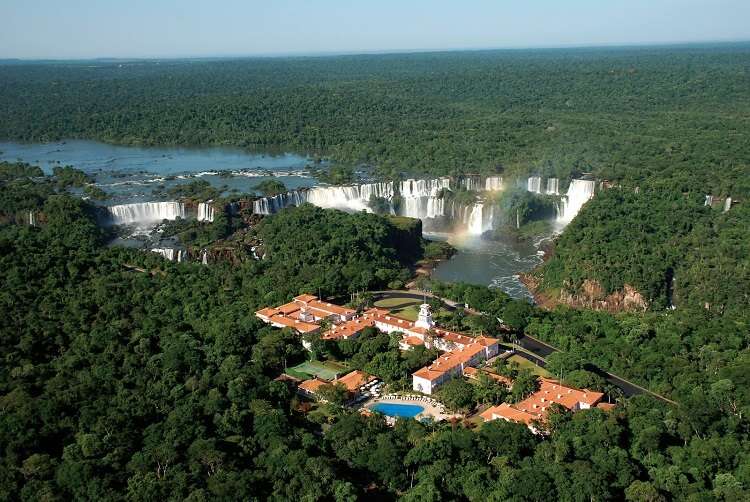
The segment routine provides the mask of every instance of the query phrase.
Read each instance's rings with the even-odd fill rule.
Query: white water
[[[434,219],[445,215],[445,199],[433,196],[425,196],[423,197],[409,197],[403,199],[399,211],[399,215],[413,218],[426,219]]]
[[[265,215],[272,214],[284,208],[289,207],[298,206],[306,202],[307,191],[293,191],[271,197],[264,197],[253,202],[253,212],[256,214],[263,214]]]
[[[571,181],[566,195],[562,198],[557,220],[559,223],[568,224],[578,213],[585,203],[593,197],[595,188],[595,181],[575,179]]]
[[[450,189],[450,178],[440,178],[438,179],[417,180],[411,179],[400,182],[399,187],[399,194],[405,198],[435,196],[443,189]]]
[[[169,248],[152,248],[151,251],[155,253],[159,254],[166,259],[170,261],[174,261],[177,249]]]
[[[483,216],[484,210],[483,204],[479,203],[473,206],[469,215],[468,221],[467,223],[468,233],[472,235],[481,235],[488,228],[485,228],[485,222]]]
[[[210,203],[211,201],[204,203],[198,203],[197,221],[203,221],[214,222],[214,209]]]
[[[559,195],[559,180],[556,178],[548,178],[547,183],[546,194],[551,195]]]
[[[370,211],[369,203],[372,196],[392,201],[397,192],[400,197],[400,204],[397,211],[391,206],[391,212],[398,215],[426,220],[448,217],[470,234],[478,235],[492,228],[494,210],[484,209],[483,204],[479,203],[472,206],[458,206],[453,203],[446,209],[446,201],[440,192],[445,189],[450,190],[451,186],[450,178],[422,180],[410,179],[399,182],[395,191],[393,182],[373,183],[358,185],[323,187],[315,187],[308,190],[295,191],[260,199],[254,202],[253,211],[258,214],[272,214],[285,207],[297,206],[307,202],[323,208],[334,208],[349,211]],[[483,185],[479,177],[465,179],[465,186],[478,190],[488,185],[494,189],[501,187],[503,179],[496,177],[491,179]]]
[[[487,177],[485,180],[485,191],[499,191],[503,189],[503,178],[498,176],[494,177]]]
[[[418,180],[411,179],[399,182],[396,188],[392,182],[344,186],[316,187],[306,190],[294,191],[254,201],[253,211],[258,214],[272,214],[285,207],[297,206],[307,202],[323,208],[335,208],[348,211],[370,211],[369,203],[371,196],[393,201],[395,195],[399,194],[401,202],[397,209],[391,206],[391,213],[419,219],[427,223],[444,217],[443,223],[451,223],[455,230],[471,235],[479,235],[494,228],[494,206],[487,206],[481,201],[468,206],[445,201],[440,191],[451,188],[451,182],[449,178]],[[566,196],[559,202],[557,223],[568,224],[594,194],[595,182],[586,180],[572,180]],[[478,177],[462,178],[461,184],[466,188],[492,190],[502,189],[502,177],[487,177],[483,184]],[[542,178],[535,176],[527,179],[527,188],[530,192],[542,194]],[[553,195],[558,193],[560,181],[556,178],[549,178],[546,184],[546,193]]]
[[[474,192],[482,191],[484,188],[481,181],[481,177],[475,176],[468,176],[460,179],[460,183],[461,187],[468,191],[476,191]]]
[[[534,176],[528,178],[527,183],[527,191],[534,193],[541,194],[541,177]]]
[[[208,265],[207,251],[204,250],[202,253],[201,263],[204,265]]]
[[[730,210],[732,206],[732,198],[730,197],[728,197],[725,199],[723,211],[726,212]]]
[[[186,218],[186,211],[183,203],[175,202],[147,202],[143,203],[136,203],[111,206],[107,208],[110,215],[111,224],[132,224],[136,223],[141,224],[157,223],[163,220],[174,220],[178,218]]]
[[[184,262],[187,258],[187,253],[185,250],[170,248],[152,248],[151,252],[158,254],[170,261],[175,261],[179,263]]]
[[[29,211],[28,215],[29,223],[30,226],[36,226],[36,220],[35,215],[33,211]]]
[[[374,183],[357,185],[322,187],[316,187],[312,188],[306,192],[307,197],[305,201],[323,208],[333,208],[352,211],[357,211],[368,210],[371,197],[385,198],[390,199],[393,195],[393,184],[390,182]]]
[[[253,205],[253,212],[257,214],[272,214],[284,208],[302,205],[307,202],[323,208],[334,208],[343,210],[354,211],[369,210],[368,205],[371,197],[385,198],[390,200],[393,196],[393,182],[388,182],[357,185],[322,187],[314,187],[308,190],[293,191],[271,197],[267,197],[256,200]]]

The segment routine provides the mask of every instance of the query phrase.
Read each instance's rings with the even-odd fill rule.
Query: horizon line
[[[16,61],[21,62],[45,62],[52,61],[56,62],[75,61],[150,61],[173,60],[226,59],[250,59],[317,58],[347,56],[414,54],[458,52],[543,50],[636,48],[744,44],[750,44],[750,39],[705,39],[707,40],[645,42],[573,44],[513,46],[484,46],[441,48],[435,47],[429,48],[381,49],[361,50],[297,51],[262,53],[233,53],[206,55],[118,56],[64,57],[0,57],[0,62]]]

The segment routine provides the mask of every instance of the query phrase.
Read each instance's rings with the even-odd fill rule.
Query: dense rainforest
[[[319,286],[304,274],[307,266],[341,295],[353,290],[351,282],[389,280],[355,271],[405,267],[412,257],[393,246],[391,222],[375,215],[352,215],[307,206],[265,218],[259,231],[270,244],[267,259],[230,264],[173,263],[146,252],[105,246],[106,234],[96,223],[90,205],[67,194],[57,178],[41,178],[34,169],[9,164],[0,169],[2,200],[45,215],[40,225],[15,224],[7,217],[0,228],[0,356],[0,499],[7,500],[388,500],[657,500],[738,501],[750,497],[749,387],[748,317],[742,310],[721,314],[700,308],[664,314],[634,315],[560,309],[548,313],[484,287],[435,283],[434,291],[488,313],[482,318],[456,311],[452,322],[477,323],[492,333],[498,316],[516,333],[531,333],[566,350],[550,360],[551,369],[581,374],[584,360],[620,372],[671,397],[679,403],[676,407],[644,396],[623,400],[614,411],[553,412],[547,437],[534,436],[522,425],[496,421],[475,429],[469,424],[401,422],[391,429],[379,416],[366,417],[333,404],[322,422],[307,414],[286,383],[274,380],[284,368],[305,358],[298,336],[262,325],[254,316],[255,309]],[[433,356],[418,352],[403,356],[388,336],[372,331],[356,344],[337,348],[357,366],[377,371],[396,383]],[[326,237],[327,243],[300,229],[303,222]]]
[[[616,188],[599,192],[558,238],[552,257],[533,274],[539,279],[538,289],[556,298],[561,290],[586,294],[593,299],[603,299],[609,294],[630,286],[641,294],[648,307],[659,312],[674,305],[678,308],[702,308],[735,316],[747,310],[750,302],[750,205],[741,202],[726,212],[705,205],[703,196],[694,192],[683,193],[657,188],[644,189],[637,192]],[[594,293],[581,291],[586,281],[596,285]],[[744,174],[745,182],[750,183],[750,174]]]
[[[587,283],[603,296],[633,287],[651,309],[700,303],[719,310],[745,305],[748,293],[747,209],[750,190],[750,45],[742,43],[661,47],[459,52],[321,57],[140,61],[56,62],[3,64],[0,74],[0,138],[28,141],[83,138],[138,145],[229,145],[264,151],[279,149],[304,152],[333,161],[328,169],[314,169],[319,179],[333,183],[352,182],[355,167],[368,166],[380,177],[482,173],[502,174],[507,180],[532,174],[560,178],[563,192],[570,178],[589,174],[624,191],[597,196],[558,242],[556,256],[537,276],[541,293],[579,295]],[[509,226],[552,213],[552,207],[532,208],[520,197],[521,211],[508,211],[504,224]],[[724,217],[699,208],[705,195],[733,198],[741,204]],[[282,187],[260,187],[272,194]],[[94,199],[107,196],[91,189]]]
[[[231,145],[257,149],[283,148],[309,152],[348,165],[371,164],[389,178],[403,172],[431,174],[512,171],[556,176],[563,179],[588,171],[601,178],[636,184],[665,179],[670,186],[719,193],[731,192],[733,175],[750,165],[750,93],[750,45],[721,44],[712,46],[467,52],[260,59],[68,62],[7,64],[0,70],[0,138],[33,141],[73,138],[90,138],[125,144]]]

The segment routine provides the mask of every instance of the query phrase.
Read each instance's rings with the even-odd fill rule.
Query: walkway
[[[669,404],[678,405],[676,402],[616,375],[601,369],[588,362],[583,368],[601,376],[607,381],[621,389],[626,398],[636,395],[646,394]],[[515,352],[520,356],[543,367],[547,364],[545,357],[560,350],[529,335],[523,334],[518,337],[518,344],[529,352],[519,351]],[[402,297],[406,298],[423,299],[424,297],[435,298],[442,301],[448,310],[454,310],[463,305],[458,302],[436,296],[430,293],[417,290],[386,290],[372,292],[373,296],[377,299]],[[478,314],[480,313],[472,309],[466,309],[467,313]]]
[[[621,389],[626,397],[643,394],[647,394],[664,402],[675,405],[678,404],[676,402],[616,375],[606,371],[590,363],[586,363],[583,368],[600,376],[610,383]],[[560,350],[527,334],[525,334],[518,339],[519,345],[531,353],[520,351],[517,352],[518,355],[538,364],[544,368],[546,361],[545,357]]]

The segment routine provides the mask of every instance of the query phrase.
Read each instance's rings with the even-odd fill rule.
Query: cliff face
[[[609,294],[605,295],[602,287],[597,281],[588,279],[582,285],[578,293],[571,293],[564,289],[560,291],[560,302],[576,308],[587,308],[597,310],[602,310],[612,312],[633,311],[638,312],[648,310],[648,304],[641,294],[631,285],[624,284],[622,290],[616,291]]]
[[[416,261],[421,257],[422,251],[422,223],[420,219],[396,216],[389,216],[390,230],[389,242],[396,250],[400,261],[404,263],[412,263]]]
[[[538,305],[544,308],[551,309],[559,305],[565,305],[575,308],[583,308],[611,312],[642,312],[647,310],[649,305],[643,295],[632,286],[625,283],[622,290],[606,294],[598,280],[586,279],[577,291],[567,286],[557,291],[543,291],[539,289],[540,283],[539,277],[527,274],[521,278],[534,297]]]

